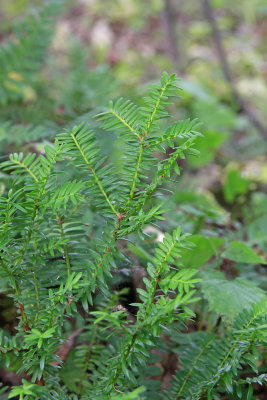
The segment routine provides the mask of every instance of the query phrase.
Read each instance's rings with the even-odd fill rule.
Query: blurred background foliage
[[[183,261],[198,269],[209,261],[209,267],[202,270],[205,281],[202,290],[207,301],[203,315],[210,310],[209,322],[223,311],[229,317],[239,312],[242,302],[250,302],[262,298],[262,289],[267,289],[266,266],[253,258],[249,251],[253,248],[262,262],[267,250],[267,152],[267,83],[267,23],[267,0],[185,0],[82,0],[59,2],[46,2],[38,0],[0,0],[0,157],[4,160],[10,152],[19,151],[41,153],[46,142],[51,141],[57,132],[84,120],[93,125],[107,153],[119,169],[121,148],[113,148],[112,133],[103,133],[92,117],[107,105],[109,100],[122,96],[138,102],[148,84],[158,80],[162,71],[175,72],[181,77],[181,98],[171,108],[175,120],[197,117],[202,122],[201,131],[205,136],[199,140],[200,157],[192,156],[180,163],[184,170],[180,178],[166,189],[174,192],[168,201],[169,211],[158,229],[151,228],[149,238],[126,249],[134,262],[145,263],[151,256],[152,243],[161,235],[161,231],[169,231],[181,223],[184,231],[192,232],[198,253],[193,251]],[[12,317],[6,317],[6,306],[2,304],[0,318],[4,326],[12,325]],[[0,193],[4,191],[7,177],[0,174]],[[214,304],[214,287],[221,291],[220,301]],[[89,210],[84,222],[89,222],[93,219]],[[225,251],[220,248],[225,243],[231,244]],[[227,287],[233,278],[238,278],[233,286]],[[236,241],[246,242],[241,250]],[[235,292],[235,299],[224,295]]]

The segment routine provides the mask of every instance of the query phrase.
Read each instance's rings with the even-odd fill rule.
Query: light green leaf
[[[204,265],[210,258],[216,254],[220,246],[224,243],[224,239],[220,239],[215,237],[209,237],[209,238],[199,235],[193,235],[189,237],[189,241],[195,245],[191,250],[185,249],[181,249],[181,258],[183,267],[192,268],[196,269]]]
[[[228,136],[227,134],[220,133],[216,131],[206,131],[203,137],[199,137],[195,139],[196,146],[200,153],[197,157],[189,155],[188,160],[191,165],[195,167],[199,167],[207,164],[213,160],[215,156],[216,152],[221,146]]]
[[[38,337],[42,335],[42,333],[38,330],[34,328],[30,331],[35,335],[38,336]]]
[[[52,337],[54,332],[55,332],[56,328],[57,327],[53,327],[49,329],[42,334],[42,338],[47,338]]]
[[[38,341],[38,344],[37,345],[39,350],[42,346],[42,342],[43,344],[41,336]]]
[[[228,259],[239,263],[258,264],[266,264],[266,261],[265,261],[260,257],[249,247],[245,244],[241,242],[237,241],[233,241],[228,245],[226,249],[223,253],[222,255],[223,257]]]
[[[223,187],[223,192],[225,200],[230,203],[233,203],[235,199],[238,195],[244,194],[248,191],[249,187],[249,181],[241,176],[241,175],[240,171],[236,169],[231,169],[233,170],[228,171],[226,178],[225,183]]]
[[[203,278],[201,284],[201,290],[205,298],[208,300],[209,308],[219,314],[225,315],[232,318],[243,309],[248,307],[252,304],[258,302],[263,298],[267,298],[263,290],[258,287],[255,283],[243,278],[237,278],[233,280],[227,280],[220,271],[212,271],[212,274],[207,272],[203,274]]]
[[[211,98],[213,99],[203,100],[203,99],[195,101],[193,104],[194,114],[202,121],[204,125],[207,129],[214,130],[220,132],[226,132],[231,131],[236,122],[236,117],[234,111],[228,106],[220,102],[215,98]]]
[[[40,360],[40,370],[43,371],[45,363],[45,355],[43,355]]]
[[[128,243],[128,249],[134,254],[138,257],[145,261],[150,261],[151,259],[151,254],[150,254],[146,251],[140,246],[132,244],[133,243]]]
[[[120,394],[113,394],[111,398],[113,400],[136,400],[140,399],[140,395],[145,391],[145,387],[142,386],[132,391],[132,392]]]

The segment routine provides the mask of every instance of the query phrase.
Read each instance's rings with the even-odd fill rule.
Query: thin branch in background
[[[244,112],[247,116],[249,120],[261,134],[263,137],[267,137],[267,129],[250,108],[246,103],[237,90],[234,83],[226,53],[224,49],[222,41],[221,36],[214,13],[209,0],[202,0],[204,13],[207,20],[211,26],[213,38],[216,49],[221,66],[225,79],[228,83],[231,91],[232,96],[239,107],[240,111]]]
[[[171,0],[164,0],[164,5],[162,17],[162,22],[163,30],[165,33],[165,46],[166,52],[175,67],[177,68],[177,66],[182,67],[178,64],[180,63],[178,48],[178,41],[176,37],[175,31],[174,20],[174,15]]]

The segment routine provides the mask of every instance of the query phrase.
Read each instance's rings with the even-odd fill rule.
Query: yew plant
[[[0,337],[1,363],[23,377],[21,385],[2,389],[3,398],[36,399],[219,399],[228,392],[230,398],[253,398],[253,383],[264,384],[267,374],[259,374],[257,366],[266,343],[266,298],[244,310],[231,322],[218,321],[212,330],[193,331],[189,329],[196,317],[196,305],[201,302],[198,269],[183,267],[183,256],[193,248],[189,235],[179,226],[172,233],[165,232],[163,240],[156,245],[135,301],[127,304],[127,291],[116,286],[114,279],[123,274],[123,266],[130,263],[122,243],[142,239],[144,227],[161,221],[169,202],[165,194],[163,202],[154,202],[163,191],[167,181],[180,174],[179,160],[190,154],[197,155],[194,142],[200,135],[197,120],[177,121],[166,127],[167,108],[178,91],[177,75],[163,72],[160,83],[152,85],[141,107],[122,99],[110,103],[108,109],[96,117],[104,130],[114,132],[124,151],[120,170],[104,156],[95,134],[87,124],[78,125],[57,135],[53,143],[45,146],[43,154],[29,153],[13,153],[0,166],[6,177],[6,184],[0,199],[0,257],[1,291],[12,299],[17,309],[18,324],[14,336],[2,329]],[[179,342],[179,366],[168,389],[161,388],[161,379],[153,381],[151,366]],[[243,366],[251,368],[254,373],[253,377],[242,377]],[[86,221],[89,210],[91,220]]]

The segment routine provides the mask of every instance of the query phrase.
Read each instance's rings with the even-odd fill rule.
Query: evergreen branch
[[[34,206],[31,218],[32,224],[33,225],[35,221],[38,214],[38,203],[42,196],[44,192],[46,184],[51,172],[53,166],[61,150],[62,146],[58,146],[54,154],[50,160],[49,167],[50,168],[46,169],[47,174],[43,180],[36,200]],[[33,231],[33,227],[30,227],[26,236],[24,244],[16,261],[14,264],[14,271],[19,266],[22,261],[24,257],[31,239]],[[25,332],[29,330],[29,326],[28,319],[25,312],[25,308],[23,304],[18,300],[20,312],[21,316],[25,328]],[[37,279],[34,270],[33,272],[34,284],[37,301],[39,304],[39,292]],[[20,287],[14,276],[14,288],[18,299],[19,299],[21,295]],[[32,176],[31,172],[27,165],[32,158],[31,155],[26,157],[27,161],[26,166],[28,168],[24,168],[25,163],[22,163],[24,169]],[[41,183],[34,173],[36,183],[38,184]]]
[[[26,170],[32,177],[35,181],[35,182],[39,182],[38,178],[36,176],[30,168],[25,165],[25,163],[18,161],[20,160],[15,160],[11,155],[10,159],[16,166],[16,164],[18,165]]]
[[[53,156],[52,157],[49,161],[45,176],[41,184],[38,195],[35,202],[32,214],[31,220],[33,225],[38,214],[38,210],[39,206],[38,204],[45,190],[46,185],[53,167],[56,160],[61,151],[63,145],[59,145],[56,149]],[[31,237],[33,230],[31,226],[28,231],[24,246],[21,251],[20,257],[18,258],[16,263],[15,264],[15,268],[20,264],[24,256],[31,238]],[[37,183],[41,183],[39,181],[39,179]]]
[[[67,276],[69,277],[71,273],[71,266],[70,261],[67,244],[65,242],[63,245],[64,254],[64,258],[66,263],[67,269]],[[59,225],[60,229],[60,234],[62,239],[64,240],[65,238],[63,227],[63,220],[57,215],[57,221]]]
[[[131,136],[134,135],[140,140],[140,135],[138,131],[142,125],[142,120],[139,114],[139,110],[137,106],[128,100],[124,102],[124,98],[120,98],[114,103],[111,101],[109,104],[109,111],[102,113],[97,115],[98,120],[102,121],[102,127],[107,130],[111,130],[124,135],[128,135],[130,133]]]
[[[202,135],[195,129],[200,126],[197,119],[192,120],[188,119],[184,121],[179,121],[175,123],[169,128],[168,128],[163,136],[158,138],[147,138],[146,143],[146,147],[148,148],[160,146],[161,144],[166,143],[173,147],[173,143],[172,140],[176,138],[180,138],[182,139],[187,138],[191,138],[196,137]]]
[[[139,171],[141,166],[144,148],[143,146],[144,140],[144,135],[141,139],[140,144],[140,148],[136,163],[134,171],[134,173],[132,181],[132,185],[130,191],[129,197],[127,202],[126,205],[127,206],[132,199],[133,198],[137,182]]]
[[[153,278],[153,283],[150,292],[144,315],[142,316],[141,321],[144,322],[148,314],[154,299],[160,277],[162,273],[167,261],[173,250],[176,244],[177,239],[171,240],[171,237],[168,237],[168,243],[167,241],[164,243],[167,247],[164,257],[161,261],[160,264],[157,264],[157,269],[155,274]]]
[[[139,140],[140,135],[136,132],[135,131],[133,127],[117,113],[116,114],[115,110],[110,110],[110,113],[114,115],[118,120],[128,128],[130,132],[132,132]]]
[[[37,253],[38,255],[38,247],[36,238],[34,238],[34,265],[32,269],[33,279],[34,286],[36,298],[37,307],[38,311],[40,307],[40,294],[39,285],[36,272],[36,267],[38,258]],[[36,313],[36,317],[37,319],[37,315]]]
[[[104,189],[104,188],[95,170],[92,167],[91,171],[98,186],[105,199],[112,211],[117,217],[119,213],[113,205],[109,198],[109,197]]]
[[[249,377],[245,379],[241,379],[237,382],[240,384],[258,384],[260,385],[267,384],[267,373],[264,373],[260,375],[252,378],[250,377]]]
[[[8,275],[10,279],[10,283],[12,284],[14,280],[14,277],[11,270],[9,269],[7,263],[2,259],[4,258],[0,257],[0,261],[3,269],[6,273],[7,277]]]
[[[224,376],[232,370],[232,368],[236,368],[236,363],[238,363],[241,358],[243,354],[249,351],[251,345],[255,339],[253,334],[254,330],[250,331],[250,327],[258,318],[262,316],[266,316],[266,307],[264,299],[262,302],[257,305],[253,305],[251,310],[252,315],[249,319],[247,323],[242,327],[241,334],[238,338],[238,330],[234,335],[231,346],[216,369],[215,373],[214,373],[210,379],[203,383],[203,389],[195,393],[195,398],[199,399],[201,395],[206,393],[212,389],[222,378]],[[238,322],[239,317],[248,317],[246,310],[236,317],[236,321]],[[234,354],[233,358],[231,359],[227,365],[228,359]],[[243,340],[245,340],[245,345],[244,347]]]
[[[243,336],[247,334],[248,329],[250,326],[259,316],[264,315],[265,315],[267,310],[266,309],[262,309],[252,317],[248,323],[247,323],[243,329],[244,331],[243,335],[242,334],[238,341],[240,342],[242,340],[242,336],[245,337]],[[223,370],[223,367],[231,354],[232,354],[234,350],[239,344],[238,342],[234,342],[225,356],[218,367],[218,371]],[[218,374],[214,375],[217,376],[217,375]]]
[[[168,88],[173,81],[176,75],[174,74],[173,74],[166,80],[165,80],[164,84],[161,89],[159,94],[158,95],[156,102],[153,109],[152,110],[151,115],[147,123],[145,130],[146,136],[150,131],[151,127],[155,117],[159,110],[159,108],[166,92]]]
[[[195,369],[198,363],[202,356],[208,348],[209,348],[210,344],[214,342],[214,338],[212,337],[210,340],[205,343],[205,344],[196,356],[191,366],[191,367],[184,378],[184,379],[175,397],[175,400],[178,400],[180,396],[181,396],[186,385],[190,379],[192,375],[195,371]]]
[[[116,391],[117,389],[116,383],[131,352],[134,347],[137,340],[142,333],[149,331],[152,326],[148,325],[146,319],[149,314],[150,323],[153,314],[151,311],[151,307],[155,298],[158,285],[161,280],[162,274],[168,270],[167,263],[175,260],[172,257],[178,257],[179,255],[178,249],[181,245],[180,240],[180,228],[174,231],[172,236],[166,233],[162,244],[159,244],[159,248],[156,249],[155,257],[153,259],[153,264],[148,265],[148,273],[152,281],[146,281],[147,293],[139,289],[138,291],[143,302],[139,307],[136,326],[135,326],[133,331],[127,335],[131,335],[131,339],[127,347],[123,351],[122,357],[119,361],[119,365],[117,365],[112,381],[112,385]],[[170,308],[166,312],[170,312],[172,307],[177,307],[178,303],[188,300],[191,294],[187,293],[184,299],[182,299],[182,290],[176,299],[169,301]],[[159,320],[159,324],[163,322],[162,315],[155,315]],[[164,313],[163,308],[161,311]],[[155,323],[155,320],[151,324]]]
[[[86,355],[84,364],[80,381],[79,382],[77,390],[77,394],[80,395],[82,389],[83,383],[86,377],[86,375],[90,361],[91,356],[93,351],[93,347],[97,338],[97,328],[94,324],[92,337],[88,346],[87,347],[86,351]]]
[[[3,238],[6,232],[8,237],[8,231],[7,233],[9,223],[14,215],[18,209],[23,210],[25,210],[17,203],[19,203],[21,199],[21,195],[23,194],[24,190],[24,188],[22,188],[17,190],[13,193],[12,189],[10,189],[8,193],[8,197],[7,201],[5,201],[6,205],[4,213],[4,218],[1,218],[1,227]],[[0,199],[0,204],[2,203],[3,205],[3,199],[4,198]]]
[[[146,106],[141,109],[142,113],[147,121],[148,122],[144,122],[144,129],[143,133],[139,138],[140,144],[139,148],[139,152],[137,156],[133,174],[131,187],[127,204],[132,200],[136,187],[142,164],[143,158],[144,149],[148,147],[145,141],[147,136],[149,135],[152,128],[155,120],[161,118],[168,116],[164,110],[163,106],[168,105],[167,98],[173,96],[177,89],[177,81],[176,74],[171,74],[169,77],[167,73],[163,73],[161,81],[161,86],[156,85],[152,86],[148,96],[145,100]]]
[[[1,166],[2,169],[7,171],[11,170],[12,171],[13,169],[13,173],[17,173],[21,174],[25,171],[33,178],[35,182],[39,182],[39,180],[31,167],[36,166],[35,154],[28,154],[23,161],[23,153],[14,153],[9,156],[10,160],[2,163]]]
[[[173,96],[177,96],[178,84],[178,78],[176,78],[176,74],[172,74],[169,76],[165,71],[161,78],[161,85],[151,85],[148,97],[145,98],[145,106],[141,110],[142,114],[146,121],[144,127],[144,133],[149,134],[151,129],[154,128],[158,130],[159,126],[153,123],[157,120],[168,117],[169,115],[165,109],[167,105],[171,104],[168,99]]]
[[[136,215],[143,209],[148,200],[149,200],[155,191],[162,182],[170,177],[172,167],[177,175],[180,175],[180,168],[177,162],[178,158],[185,158],[185,152],[189,150],[189,148],[191,152],[196,152],[196,150],[192,148],[194,146],[194,142],[195,138],[193,136],[180,146],[174,149],[173,153],[171,153],[170,157],[158,163],[158,170],[153,178],[151,183],[138,198],[137,202],[131,212]]]
[[[85,152],[77,139],[76,135],[80,132],[81,128],[78,128],[78,129],[75,134],[72,132],[70,132],[70,136],[77,149],[90,172],[91,172],[94,178],[94,180],[103,196],[105,198],[106,202],[112,211],[117,217],[118,213],[118,212],[112,203],[101,182],[95,169],[91,164]]]

